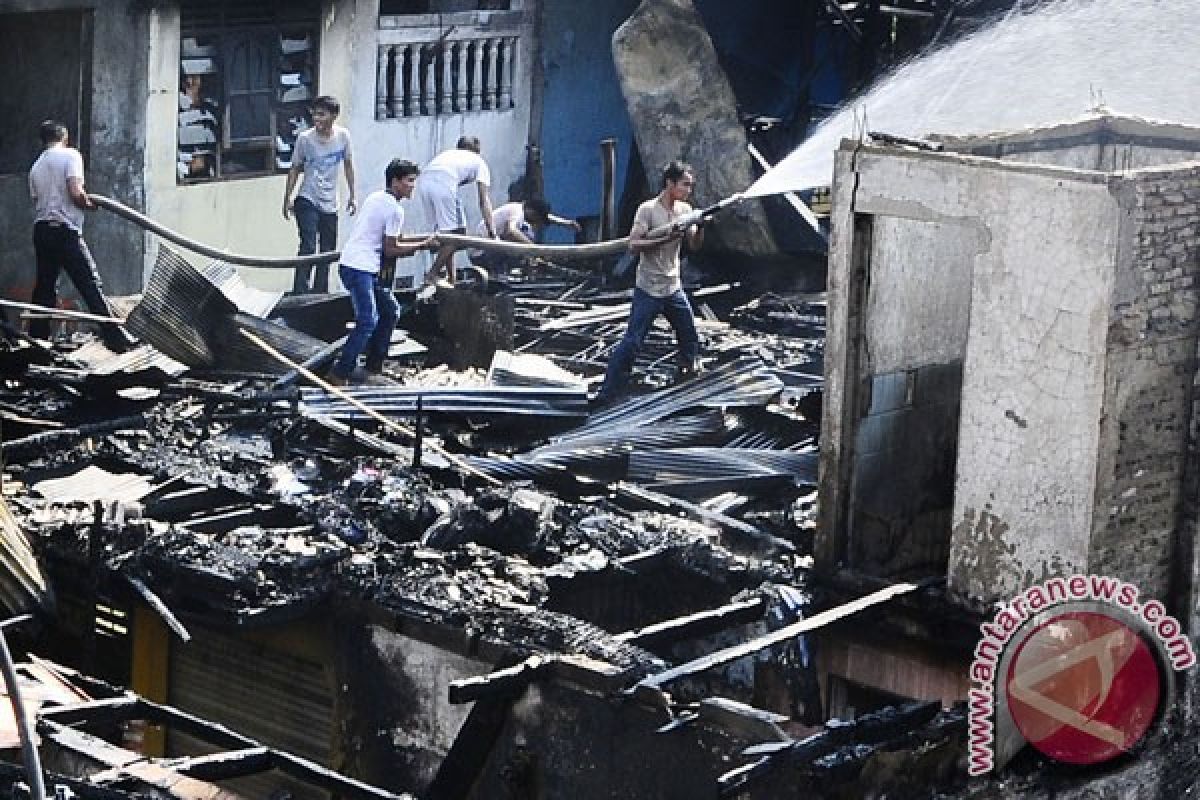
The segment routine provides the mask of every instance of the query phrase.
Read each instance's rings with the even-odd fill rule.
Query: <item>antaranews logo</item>
[[[1077,575],[1055,578],[1025,590],[980,627],[982,636],[974,651],[969,694],[968,773],[977,777],[1005,764],[1027,743],[1051,759],[1070,764],[1099,764],[1131,751],[1152,731],[1173,699],[1174,674],[1197,663],[1192,643],[1158,600],[1141,601],[1137,586],[1108,576]]]

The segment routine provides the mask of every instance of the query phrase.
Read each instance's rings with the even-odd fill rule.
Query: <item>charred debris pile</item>
[[[845,599],[824,597],[810,579],[824,309],[821,296],[740,297],[734,285],[694,290],[706,369],[688,382],[673,381],[673,332],[656,327],[639,359],[633,394],[604,409],[589,409],[589,392],[624,327],[628,295],[548,264],[494,283],[446,289],[402,320],[386,373],[338,391],[306,376],[323,373],[350,314],[344,297],[285,298],[246,287],[226,264],[195,269],[164,247],[144,295],[128,302],[127,326],[145,344],[115,357],[84,332],[46,343],[13,333],[0,355],[7,532],[24,531],[54,590],[82,586],[143,599],[183,636],[188,622],[258,627],[295,620],[323,606],[362,620],[386,616],[494,663],[581,656],[619,671],[618,685],[656,704],[699,703],[714,693],[748,703],[763,695],[713,653],[739,638],[753,640]],[[746,652],[768,654],[777,661],[784,698],[775,704],[804,718],[810,733],[824,726],[811,660],[798,654],[797,637],[753,643]],[[732,791],[776,763],[804,764],[848,745],[837,764],[862,763],[875,749],[828,731],[813,752],[799,759],[791,741],[754,757],[755,771],[724,776]],[[747,706],[708,712],[739,719],[761,713]],[[27,605],[48,600],[26,586]],[[490,676],[482,677],[478,697],[489,694]],[[924,711],[905,730],[930,722]]]

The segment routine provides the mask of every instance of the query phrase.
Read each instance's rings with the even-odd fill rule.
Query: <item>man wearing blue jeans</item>
[[[433,236],[420,240],[405,240],[401,234],[405,214],[398,201],[412,196],[419,170],[415,163],[394,158],[385,169],[385,189],[374,192],[365,200],[355,226],[342,251],[339,273],[340,280],[349,293],[355,317],[354,327],[327,378],[329,383],[340,386],[348,383],[361,355],[366,353],[365,366],[369,373],[381,373],[401,308],[392,294],[392,270],[384,270],[385,280],[379,279],[384,262],[409,256],[437,241]]]
[[[300,133],[293,148],[291,165],[286,181],[283,215],[286,220],[294,212],[300,241],[297,255],[315,254],[319,237],[321,252],[331,252],[337,248],[337,175],[339,163],[343,166],[348,187],[347,212],[352,215],[356,212],[354,171],[349,131],[335,123],[341,106],[332,96],[319,96],[313,101],[311,112],[314,126]],[[313,285],[309,284],[312,266],[297,267],[294,277],[293,294],[328,293],[329,265],[323,264],[316,267]],[[301,172],[304,178],[293,201],[292,194]]]
[[[614,400],[627,382],[629,373],[653,322],[659,314],[664,315],[675,332],[678,344],[679,367],[681,378],[695,372],[699,351],[699,342],[692,309],[681,283],[679,254],[682,240],[686,237],[690,251],[696,251],[703,243],[703,232],[698,224],[685,225],[680,220],[693,210],[686,201],[691,195],[694,179],[691,167],[679,161],[672,161],[663,171],[661,193],[640,205],[635,215],[629,239],[629,250],[639,256],[629,321],[623,337],[611,355],[597,401],[602,403]]]

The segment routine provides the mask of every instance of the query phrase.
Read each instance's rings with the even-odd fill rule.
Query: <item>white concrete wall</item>
[[[493,181],[490,194],[494,207],[507,202],[509,185],[523,175],[530,130],[531,108],[530,65],[539,52],[533,22],[537,3],[524,2],[526,22],[522,26],[515,79],[512,88],[514,105],[511,109],[470,111],[459,113],[376,120],[375,115],[377,76],[376,45],[378,41],[378,0],[357,0],[353,39],[356,44],[349,94],[351,110],[347,123],[355,137],[356,161],[362,196],[383,186],[383,176],[387,163],[394,158],[405,158],[422,166],[443,150],[454,147],[460,135],[474,135],[481,140],[483,156],[490,167]],[[480,219],[476,188],[472,185],[460,189],[468,219],[468,231],[472,233]],[[433,227],[424,218],[416,202],[406,204],[406,231],[413,233],[429,231]],[[465,254],[461,252],[457,255],[459,265],[465,262]],[[428,264],[428,256],[420,254],[419,258]],[[514,10],[523,4],[513,3]]]
[[[208,245],[241,254],[265,257],[286,257],[296,254],[298,239],[294,219],[284,220],[281,210],[286,179],[285,174],[180,185],[176,176],[176,127],[179,78],[180,19],[178,7],[162,6],[151,12],[149,91],[145,157],[146,214],[156,221],[188,237]],[[322,13],[318,90],[342,98],[342,123],[354,115],[345,98],[350,97],[351,65],[356,56],[352,37],[355,12],[353,0],[325,0]],[[250,284],[267,289],[288,289],[292,283],[292,270],[242,268],[243,276]],[[156,236],[146,251],[145,272],[147,279],[157,254]],[[350,219],[343,210],[339,222],[339,242],[349,233]],[[206,257],[182,253],[195,263],[205,263]],[[339,190],[345,196],[344,182]]]
[[[965,354],[973,263],[976,256],[988,246],[979,228],[956,220],[915,220],[889,216],[875,217],[871,247],[871,279],[865,320],[871,371],[876,374],[894,372],[922,365],[951,363],[962,360]]]
[[[822,460],[822,509],[845,489],[834,485],[856,427],[854,389],[860,376],[955,355],[964,340],[960,328],[967,321],[949,575],[952,589],[976,600],[1000,599],[1037,579],[1087,566],[1096,480],[1099,427],[1105,391],[1106,333],[1117,252],[1118,206],[1102,174],[944,154],[922,153],[867,147],[852,158],[841,152],[830,267],[830,334],[826,420],[839,441]],[[870,284],[867,308],[856,308],[853,281],[854,247],[870,247]],[[871,215],[873,241],[853,243],[848,231],[856,215]],[[860,325],[868,332],[868,346],[855,357],[853,339]],[[950,266],[971,256],[969,280]],[[951,234],[948,242],[934,243],[930,238],[938,232]],[[821,534],[839,536],[839,527]]]
[[[1087,568],[1099,445],[1098,438],[1105,391],[1106,336],[1117,249],[1118,208],[1105,183],[979,170],[980,189],[994,199],[981,209],[993,238],[992,251],[977,262],[971,300],[971,318],[962,394],[950,580],[953,589],[984,601],[1002,599],[1043,578]]]

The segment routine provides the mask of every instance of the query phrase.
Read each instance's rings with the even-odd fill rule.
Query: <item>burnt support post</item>
[[[526,187],[525,198],[531,198],[536,197],[541,198],[545,197],[544,188],[543,163],[541,151],[539,145],[527,145],[526,169]]]
[[[601,239],[606,241],[615,238],[616,222],[615,193],[615,181],[616,175],[615,160],[616,140],[612,138],[606,138],[600,142],[603,179],[603,187],[600,232]]]
[[[419,469],[421,465],[423,441],[423,396],[418,394],[416,400],[416,412],[414,422],[413,454],[412,469]]]

